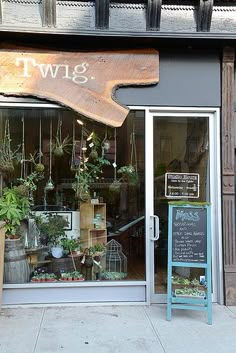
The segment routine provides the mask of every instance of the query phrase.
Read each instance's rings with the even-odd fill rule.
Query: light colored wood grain
[[[128,85],[148,85],[158,83],[159,79],[159,55],[157,51],[153,49],[145,49],[86,52],[47,52],[43,51],[37,52],[31,49],[27,50],[12,50],[0,50],[0,93],[7,95],[35,96],[41,98],[45,98],[71,108],[87,117],[111,126],[118,127],[122,125],[129,111],[129,108],[119,105],[114,98],[114,92],[117,87]]]

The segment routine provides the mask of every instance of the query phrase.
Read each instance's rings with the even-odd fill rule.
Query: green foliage
[[[68,136],[66,137],[62,140],[60,136],[56,136],[55,139],[55,140],[52,146],[53,152],[55,156],[60,157],[64,155],[64,153],[70,153],[70,149],[72,145],[72,139]]]
[[[96,252],[104,252],[106,248],[102,243],[96,243],[91,247],[90,248],[90,253],[92,254],[96,254]]]
[[[63,216],[51,213],[47,213],[45,219],[36,218],[36,222],[41,234],[47,237],[48,237],[48,243],[53,246],[59,245],[61,241],[62,238],[65,237],[65,227],[68,226],[68,223]]]
[[[82,201],[89,193],[90,185],[96,182],[96,180],[100,177],[103,172],[103,167],[106,165],[110,165],[109,161],[101,157],[99,157],[92,163],[88,161],[81,161],[81,163],[76,173],[75,177],[75,181],[72,186],[78,198],[79,197]]]
[[[29,193],[32,193],[37,190],[37,185],[36,183],[40,180],[44,178],[44,174],[40,172],[34,171],[25,178],[19,178],[18,181],[19,181],[21,185],[23,185],[28,189]]]
[[[65,251],[69,253],[70,253],[78,249],[80,243],[79,239],[72,238],[70,239],[66,238],[62,238],[61,240],[61,244],[64,250]]]
[[[139,177],[137,172],[134,167],[135,166],[129,165],[125,166],[122,166],[122,167],[118,169],[117,173],[122,175],[120,179],[118,180],[120,181],[129,183],[131,185],[137,185],[139,181]]]
[[[2,195],[0,199],[0,220],[6,222],[6,238],[16,237],[17,229],[19,225],[20,227],[20,222],[29,215],[30,209],[30,202],[28,197],[21,195],[16,187],[9,188],[5,188]]]

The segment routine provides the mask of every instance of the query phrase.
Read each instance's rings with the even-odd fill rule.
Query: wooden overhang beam
[[[110,0],[95,0],[95,25],[97,29],[108,29],[109,27],[109,12]]]
[[[199,0],[199,4],[197,12],[197,32],[208,32],[210,31],[212,16],[214,1],[215,0]]]
[[[147,3],[146,22],[146,26],[147,30],[159,31],[160,29],[161,16],[161,12],[162,0],[148,0]]]
[[[56,0],[42,0],[42,26],[45,27],[56,27]]]

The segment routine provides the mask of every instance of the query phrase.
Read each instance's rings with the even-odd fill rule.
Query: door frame
[[[184,116],[193,117],[208,117],[209,125],[209,142],[210,172],[210,186],[211,218],[211,233],[215,235],[212,238],[212,301],[220,304],[224,304],[223,287],[223,260],[222,237],[221,197],[221,164],[219,161],[221,160],[220,135],[220,108],[174,107],[148,107],[132,106],[131,109],[140,110],[145,110],[145,199],[146,239],[146,275],[147,285],[146,289],[147,301],[151,303],[166,303],[166,295],[154,294],[154,243],[151,239],[154,235],[152,215],[154,211],[154,198],[153,147],[153,126],[154,116],[169,117],[173,116],[178,117]]]

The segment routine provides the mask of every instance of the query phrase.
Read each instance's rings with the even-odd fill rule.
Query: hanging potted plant
[[[121,176],[120,181],[126,182],[130,185],[137,185],[139,181],[139,177],[137,172],[134,166],[130,165],[126,165],[128,166],[122,166],[122,167],[118,169],[117,173],[122,175]]]
[[[52,147],[53,152],[56,157],[61,157],[65,154],[63,153],[69,153],[70,151],[70,147],[72,146],[71,142],[71,138],[68,136],[66,136],[63,140],[62,135],[62,120],[60,116],[59,116],[58,120],[57,131],[55,138],[55,140]]]
[[[0,145],[0,171],[3,173],[10,174],[14,172],[14,165],[13,161],[18,158],[17,157],[17,153],[20,149],[20,145],[15,149],[17,150],[12,151],[11,146],[10,127],[9,123],[9,119],[6,119],[5,126],[4,135],[3,140]]]

